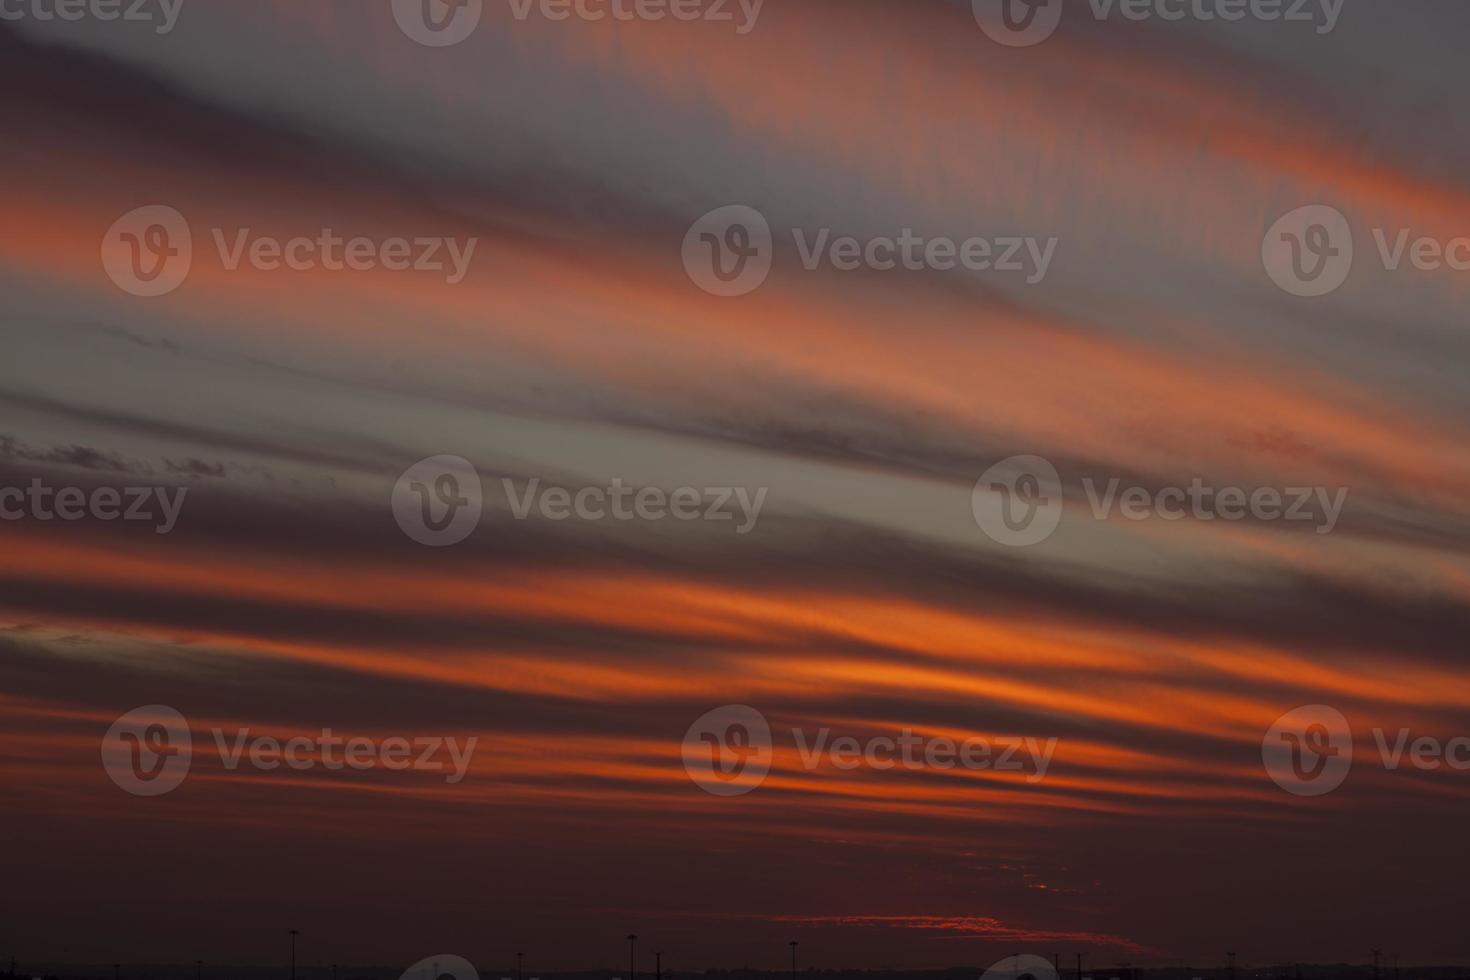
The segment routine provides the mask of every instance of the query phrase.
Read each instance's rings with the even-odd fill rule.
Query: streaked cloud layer
[[[1470,234],[1458,50],[1470,13],[1430,2],[1348,6],[1330,36],[1279,24],[1173,25],[1071,17],[1045,45],[1006,50],[981,34],[966,5],[927,0],[771,0],[746,36],[715,23],[518,20],[494,2],[469,42],[437,50],[406,39],[385,2],[193,3],[167,36],[135,24],[20,22],[0,29],[4,142],[0,486],[183,486],[188,500],[172,533],[125,522],[2,521],[3,775],[24,790],[5,816],[20,923],[42,959],[259,960],[259,932],[309,922],[315,957],[413,963],[426,948],[537,949],[548,967],[610,964],[627,930],[664,937],[683,967],[780,963],[792,934],[818,965],[981,963],[1029,942],[1114,960],[1206,963],[1251,938],[1254,960],[1360,960],[1364,943],[1446,961],[1468,955],[1455,913],[1466,775],[1375,766],[1370,727],[1448,738],[1470,733],[1463,648],[1470,622],[1465,273],[1376,269],[1366,232],[1348,284],[1315,301],[1285,294],[1261,270],[1261,235],[1286,210],[1326,202],[1354,223],[1449,239]],[[415,772],[227,771],[209,747],[214,727],[289,738],[309,732],[476,737],[480,747],[463,783]],[[1056,257],[1043,283],[957,271],[805,271],[791,229],[859,235],[1056,237]],[[211,227],[269,236],[437,236],[478,242],[463,283],[426,272],[229,269],[208,246]],[[1347,488],[1331,534],[1291,522],[1093,519],[1082,479],[1135,485]],[[807,770],[788,734],[825,728],[838,735],[1057,739],[1046,779],[993,770]],[[510,485],[768,488],[759,523],[516,519]],[[118,714],[148,703],[179,708],[196,734],[194,772],[179,791],[149,800],[121,794],[98,765],[98,740]],[[1358,729],[1353,778],[1330,797],[1296,799],[1265,778],[1261,736],[1289,708],[1335,704]],[[452,548],[423,548],[400,533],[388,502],[401,472],[438,453],[468,458],[486,481],[486,513],[475,534]],[[759,208],[777,234],[771,278],[738,300],[707,296],[685,276],[679,245],[700,215],[733,202]],[[757,706],[777,732],[770,776],[756,793],[717,799],[689,781],[679,753],[690,722],[723,703]],[[1033,548],[1005,548],[976,527],[970,490],[992,463],[1022,453],[1053,461],[1068,488],[1058,532]],[[187,215],[197,247],[187,282],[165,297],[127,296],[104,274],[98,247],[121,214],[160,203]],[[58,884],[59,854],[80,862]]]

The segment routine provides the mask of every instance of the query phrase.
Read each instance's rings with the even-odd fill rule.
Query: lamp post
[[[656,969],[655,980],[662,980],[661,967],[661,962],[662,952],[657,950],[655,954],[656,960]]]
[[[524,952],[516,952],[517,964],[517,980],[523,980],[523,966],[522,968]]]
[[[196,964],[196,980],[202,980],[202,969],[203,961],[196,959],[195,966]]]
[[[629,942],[630,948],[630,959],[629,980],[636,980],[635,963],[635,950],[637,937],[636,934],[630,934],[626,937]]]
[[[796,980],[797,974],[797,953],[798,941],[792,941],[788,942],[791,952],[791,972],[792,980]]]
[[[288,930],[290,938],[290,980],[296,980],[296,938],[299,931],[295,928]]]

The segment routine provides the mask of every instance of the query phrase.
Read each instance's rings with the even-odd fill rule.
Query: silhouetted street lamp
[[[791,950],[791,970],[792,980],[796,980],[797,974],[797,948],[799,944],[797,941],[789,941],[788,944]]]
[[[522,967],[524,952],[516,952],[517,962],[517,980],[523,980],[523,969]]]
[[[296,980],[296,938],[298,934],[298,930],[294,929],[289,929],[291,950],[290,953],[290,980]]]
[[[630,961],[629,980],[636,980],[635,965],[635,949],[637,937],[636,934],[630,934],[626,937],[630,945]]]

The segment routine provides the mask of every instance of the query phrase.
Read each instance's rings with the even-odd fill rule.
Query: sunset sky
[[[1449,741],[1470,734],[1470,323],[1470,271],[1385,268],[1373,230],[1447,243],[1470,234],[1470,6],[1433,0],[1347,0],[1331,32],[1301,22],[1098,19],[1079,1],[1042,44],[1009,48],[987,37],[968,1],[767,0],[749,31],[718,21],[553,19],[490,0],[471,38],[439,48],[409,38],[388,0],[185,0],[176,23],[0,18],[0,330],[0,487],[187,488],[175,523],[0,519],[1,944],[24,962],[277,963],[298,927],[302,964],[404,964],[447,950],[493,970],[625,969],[628,932],[676,969],[785,966],[792,938],[811,967],[981,967],[1018,950],[1112,964],[1366,961],[1375,946],[1411,962],[1470,961],[1465,909],[1470,772],[1383,765],[1372,731]],[[464,780],[434,771],[227,768],[211,731],[479,740]],[[961,269],[807,270],[799,245],[821,228],[839,235],[1056,239],[1045,278]],[[210,231],[274,238],[430,236],[477,243],[460,282],[434,271],[229,268]],[[1333,527],[1281,520],[1097,519],[1083,482],[1129,486],[1346,490]],[[1057,740],[1044,778],[987,769],[805,767],[794,735]],[[763,491],[756,521],[517,518],[509,486],[603,487]],[[1283,791],[1262,767],[1262,738],[1285,711],[1331,705],[1353,726],[1353,769],[1339,790],[1314,798]],[[1351,275],[1328,296],[1291,295],[1263,269],[1262,239],[1280,216],[1309,204],[1337,209],[1355,233]],[[192,769],[177,790],[145,798],[115,786],[98,753],[115,718],[147,704],[175,708],[193,731]],[[1055,534],[1027,548],[994,541],[972,513],[972,490],[991,465],[1018,455],[1044,456],[1060,473],[1065,501]],[[732,204],[759,210],[776,239],[769,279],[746,296],[713,296],[693,282],[680,247],[700,216]],[[697,718],[728,704],[759,710],[774,732],[770,777],[746,795],[709,794],[685,771],[682,742]],[[418,461],[447,454],[473,463],[485,487],[479,527],[450,547],[420,545],[394,519],[395,484]],[[163,204],[188,218],[194,258],[180,287],[152,298],[118,288],[103,260],[110,228],[133,209]]]

